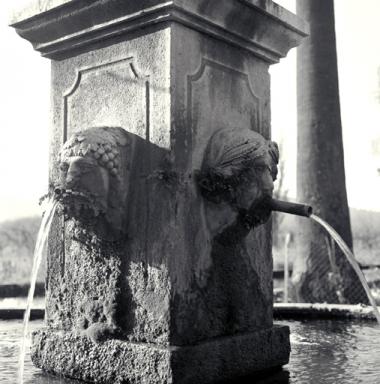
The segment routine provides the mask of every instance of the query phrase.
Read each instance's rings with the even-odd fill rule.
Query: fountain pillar
[[[49,239],[46,317],[46,328],[34,334],[32,348],[32,361],[46,371],[91,382],[207,383],[239,376],[287,364],[290,350],[288,327],[273,326],[271,238],[270,224],[259,226],[228,242],[220,238],[220,229],[237,213],[226,202],[206,200],[199,191],[197,173],[207,161],[212,161],[227,139],[244,138],[273,152],[273,146],[252,130],[268,139],[270,135],[270,82],[268,68],[301,42],[307,28],[301,20],[269,0],[219,1],[108,0],[98,1],[53,0],[36,2],[13,16],[12,26],[44,56],[52,60],[52,124],[50,150],[50,184],[55,187],[63,183],[70,198],[79,199],[67,185],[81,185],[100,201],[96,218],[86,223],[86,203],[74,204],[72,215],[57,214]],[[108,157],[102,164],[99,155]]]

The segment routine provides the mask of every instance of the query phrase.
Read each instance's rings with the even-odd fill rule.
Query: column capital
[[[19,35],[32,43],[33,47],[45,57],[60,60],[88,50],[97,43],[106,39],[114,39],[154,27],[171,25],[178,23],[248,51],[270,63],[276,63],[292,48],[300,44],[301,39],[307,35],[308,28],[306,23],[290,12],[269,0],[216,0],[212,1],[200,0],[189,1],[183,0],[142,0],[137,2],[130,0],[99,0],[95,1],[81,0],[51,0],[47,2],[39,0],[20,11],[14,12],[10,20],[10,25],[15,28]]]

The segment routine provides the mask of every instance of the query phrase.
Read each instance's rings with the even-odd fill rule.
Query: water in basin
[[[291,342],[292,350],[289,364],[285,367],[290,373],[289,383],[302,384],[312,383],[317,384],[358,384],[362,383],[375,384],[380,383],[380,329],[376,321],[368,322],[323,319],[317,320],[281,322],[290,326],[291,332]]]
[[[347,384],[356,384],[360,383],[373,384],[380,384],[380,329],[375,321],[369,322],[330,320],[322,320],[294,321],[279,321],[275,323],[290,325],[292,350],[290,363],[284,367],[282,374],[275,377],[259,380],[260,384]],[[16,383],[17,379],[19,349],[22,332],[22,321],[10,321],[0,320],[0,383]],[[60,384],[80,383],[77,381],[60,378],[49,375],[34,367],[30,359],[29,350],[30,340],[28,339],[25,362],[24,379],[25,384]],[[30,321],[30,331],[43,326],[43,321]],[[249,383],[259,383],[253,379]]]

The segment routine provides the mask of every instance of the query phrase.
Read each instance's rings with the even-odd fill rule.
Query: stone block
[[[260,372],[287,364],[290,350],[288,326],[274,326],[273,328],[252,333],[226,337],[207,341],[194,345],[180,347],[128,342],[116,339],[108,340],[103,343],[93,343],[86,337],[76,334],[55,332],[43,330],[38,331],[33,335],[32,358],[34,364],[48,372],[67,377],[75,378],[94,383],[133,383],[156,384],[174,383],[185,384],[202,383],[206,384],[223,381],[230,381],[239,377],[246,376],[256,377]]]

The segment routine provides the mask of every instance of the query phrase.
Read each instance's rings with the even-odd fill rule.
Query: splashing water
[[[367,282],[356,260],[354,255],[350,249],[344,241],[336,231],[326,222],[322,219],[316,215],[312,214],[310,218],[321,225],[328,232],[338,245],[342,251],[345,255],[347,259],[356,273],[362,285],[373,308],[373,312],[379,324],[380,324],[380,314],[375,300],[371,292]]]
[[[31,280],[26,307],[24,314],[23,327],[23,336],[21,342],[19,361],[19,383],[23,384],[24,363],[26,348],[26,342],[28,330],[28,326],[33,299],[37,277],[38,270],[41,263],[44,248],[52,221],[58,204],[58,203],[50,198],[46,205],[46,210],[44,214],[38,234],[34,252]]]

